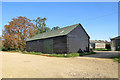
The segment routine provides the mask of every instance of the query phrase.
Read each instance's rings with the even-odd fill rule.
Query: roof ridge
[[[73,24],[75,25],[67,26],[59,29],[62,29],[73,26],[78,25],[80,24]]]
[[[111,38],[112,39],[120,39],[120,38],[119,34],[117,37]]]
[[[76,26],[80,24],[79,22],[78,24],[76,24],[69,26],[64,27],[59,29],[48,31],[49,32],[51,32],[63,29],[74,26],[76,25]],[[43,34],[48,33],[46,32],[42,33],[38,33],[40,34]],[[38,35],[38,34],[37,33],[37,35]]]

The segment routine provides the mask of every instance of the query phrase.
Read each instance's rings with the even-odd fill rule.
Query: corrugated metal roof
[[[36,40],[39,39],[43,39],[53,37],[59,36],[66,35],[79,25],[80,24],[74,24],[76,25],[69,26],[55,30],[46,32],[44,33],[38,34],[27,40],[28,41]]]

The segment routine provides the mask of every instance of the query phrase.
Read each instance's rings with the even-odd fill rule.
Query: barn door
[[[43,42],[43,52],[46,53],[53,53],[53,39],[45,39]]]

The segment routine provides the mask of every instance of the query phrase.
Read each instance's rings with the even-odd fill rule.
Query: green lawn
[[[116,58],[112,58],[119,63],[120,63],[120,57],[114,57]]]
[[[110,49],[92,49],[95,51],[110,51]]]
[[[40,55],[44,53],[36,52],[23,52],[22,53],[27,54],[31,54]]]
[[[20,52],[24,54],[31,54],[40,55],[44,53],[36,52],[29,52],[16,50],[10,50],[7,52]]]
[[[87,55],[96,54],[96,52],[90,52],[86,53],[79,53],[79,56]]]
[[[71,53],[64,55],[66,54],[48,54],[47,56],[60,57],[74,57],[86,55],[96,54],[96,52],[89,52],[87,53]],[[11,50],[8,52],[20,52],[24,54],[31,54],[40,55],[44,53],[36,52],[29,52],[16,50]],[[45,53],[44,55],[46,55]]]
[[[65,54],[67,55],[63,54],[49,54],[49,56],[58,57],[74,57],[86,55],[96,54],[96,52],[90,52],[86,53],[75,53]]]
[[[66,54],[49,54],[49,56],[58,57],[74,57],[79,56],[79,53],[72,53],[68,54],[64,55]]]
[[[21,52],[18,50],[7,50],[10,52]]]

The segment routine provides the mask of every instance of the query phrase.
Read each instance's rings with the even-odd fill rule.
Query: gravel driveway
[[[120,56],[120,52],[116,51],[93,51],[97,53],[98,54],[86,55],[82,57],[90,57],[103,58],[107,58],[116,57]]]
[[[2,77],[5,78],[118,78],[118,63],[113,61],[112,59],[94,58],[82,57],[68,58],[64,58],[48,57],[37,55],[23,54],[19,53],[1,52],[0,51],[0,55],[2,55],[2,73],[3,73]]]

